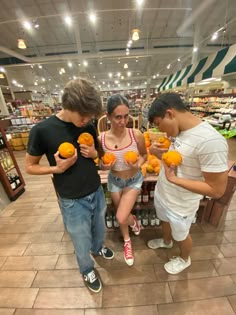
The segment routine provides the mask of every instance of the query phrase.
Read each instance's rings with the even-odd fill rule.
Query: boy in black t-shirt
[[[84,278],[85,283],[90,290],[94,292],[98,292],[103,288],[98,275],[94,269],[94,262],[89,254],[100,255],[107,259],[112,259],[114,255],[113,251],[108,248],[103,246],[105,235],[105,222],[104,218],[106,209],[106,204],[104,194],[96,167],[93,159],[97,157],[97,151],[98,145],[96,131],[93,125],[89,123],[92,117],[99,115],[102,109],[101,97],[90,81],[81,78],[67,83],[62,98],[62,110],[57,114],[38,124],[31,129],[26,157],[26,172],[35,175],[53,174],[55,188],[58,194],[64,223],[74,245],[76,256],[80,271]],[[63,159],[59,156],[58,147],[62,142],[69,142],[73,144],[75,148],[75,153],[71,158]],[[83,144],[79,145],[76,141],[82,132],[88,132],[94,137],[94,145],[88,146]],[[40,165],[40,161],[44,153],[47,157],[50,166]]]

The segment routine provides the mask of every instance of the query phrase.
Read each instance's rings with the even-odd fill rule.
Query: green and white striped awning
[[[185,85],[185,84],[196,83],[205,79],[208,79],[213,77],[217,77],[225,75],[236,72],[236,44],[225,48],[209,56],[202,59],[198,62],[194,64],[189,65],[185,68],[165,78],[159,88],[159,91],[162,91],[171,89]]]

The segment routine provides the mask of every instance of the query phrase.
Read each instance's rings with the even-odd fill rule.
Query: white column
[[[0,114],[3,115],[7,115],[5,116],[9,115],[9,113],[4,97],[1,89],[0,87]]]

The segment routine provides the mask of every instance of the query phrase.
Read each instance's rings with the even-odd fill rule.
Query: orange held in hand
[[[127,151],[124,156],[126,162],[134,164],[137,162],[138,158],[138,153],[134,151]]]
[[[114,162],[116,158],[115,159],[115,155],[111,152],[105,152],[105,153],[102,158],[103,163],[106,164],[110,164]]]
[[[74,145],[68,142],[65,142],[61,144],[58,149],[59,153],[62,158],[68,158],[72,157],[75,153],[75,149]]]
[[[167,150],[170,146],[171,142],[168,138],[164,137],[160,137],[157,141],[157,142],[161,148],[166,148]]]
[[[162,155],[162,159],[165,164],[169,166],[173,165],[176,166],[180,165],[182,162],[182,157],[180,153],[176,151],[169,151],[167,152]]]
[[[78,138],[77,142],[80,144],[84,144],[90,146],[92,146],[94,144],[94,140],[92,135],[89,133],[85,132],[81,134],[80,135]]]

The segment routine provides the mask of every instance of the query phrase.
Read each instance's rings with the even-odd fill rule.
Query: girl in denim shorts
[[[132,251],[132,246],[129,234],[129,225],[136,236],[140,234],[140,227],[135,216],[130,213],[135,203],[143,182],[143,176],[140,167],[145,162],[147,154],[143,134],[137,129],[126,128],[129,121],[129,107],[128,100],[120,94],[115,94],[108,99],[107,106],[107,115],[112,127],[107,131],[100,134],[99,140],[103,153],[108,152],[112,152],[116,158],[114,162],[102,167],[110,170],[109,174],[107,187],[110,192],[113,203],[117,210],[116,215],[117,220],[120,226],[121,232],[124,239],[124,258],[126,263],[130,266],[134,264],[134,257]],[[137,152],[139,157],[135,164],[127,163],[124,158],[125,153],[129,151]]]

